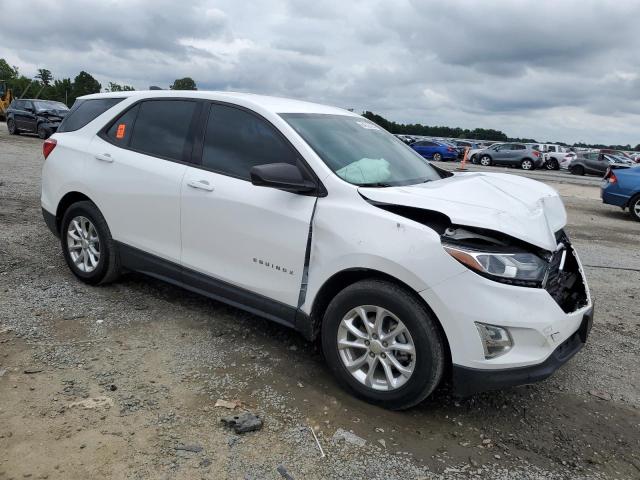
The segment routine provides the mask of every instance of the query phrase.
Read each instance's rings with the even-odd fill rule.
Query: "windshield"
[[[69,110],[67,106],[61,102],[51,101],[33,101],[36,110]]]
[[[361,117],[342,115],[316,114],[281,114],[282,118],[303,138],[333,172],[345,181],[356,185],[382,187],[414,184],[440,179],[438,173],[417,153],[398,139],[373,123]]]

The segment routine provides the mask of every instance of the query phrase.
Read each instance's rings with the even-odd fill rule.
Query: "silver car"
[[[494,145],[481,151],[476,154],[479,163],[484,166],[495,165],[504,165],[508,166],[519,167],[525,170],[531,170],[542,167],[544,161],[541,153],[535,145],[531,145],[520,143],[502,143],[504,144]]]

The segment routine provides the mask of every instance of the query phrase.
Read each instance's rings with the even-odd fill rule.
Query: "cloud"
[[[547,0],[485,1],[367,0],[311,2],[304,0],[258,0],[248,3],[235,0],[203,0],[192,2],[125,0],[97,1],[67,0],[63,2],[32,0],[12,3],[11,16],[21,20],[4,22],[0,55],[30,76],[39,68],[50,68],[56,77],[73,76],[82,69],[90,72],[104,84],[112,80],[144,88],[153,85],[169,86],[176,77],[192,76],[201,88],[237,90],[294,97],[362,110],[371,110],[400,122],[501,129],[510,135],[559,140],[640,144],[636,128],[640,120],[640,36],[637,32],[640,4],[636,1],[575,0],[551,1]]]

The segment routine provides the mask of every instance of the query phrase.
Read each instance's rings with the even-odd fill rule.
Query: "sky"
[[[203,0],[199,1],[135,0],[45,0],[0,0],[0,11],[9,12],[16,21],[4,20],[0,35],[0,56],[29,76],[36,75],[38,67],[51,69],[55,78],[74,77],[81,69],[93,74],[105,87],[110,80],[144,90],[153,84],[166,88],[177,78],[192,76],[200,89],[241,91],[297,98],[361,111],[370,110],[396,122],[471,128],[495,128],[513,136],[555,141],[637,145],[640,141],[640,0],[597,1],[593,0],[483,0],[327,0]]]

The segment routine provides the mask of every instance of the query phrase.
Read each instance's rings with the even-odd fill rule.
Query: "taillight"
[[[455,150],[454,148],[450,147],[449,146],[447,150],[450,152],[454,152]]]
[[[535,157],[539,157],[540,156],[540,152],[536,150],[532,150],[532,152]]]
[[[617,178],[611,168],[609,168],[606,173],[604,177],[604,179],[608,181],[610,184],[614,184],[617,182]]]
[[[54,139],[48,139],[44,141],[43,146],[43,154],[45,159],[48,159],[47,158],[56,146],[58,142]]]

